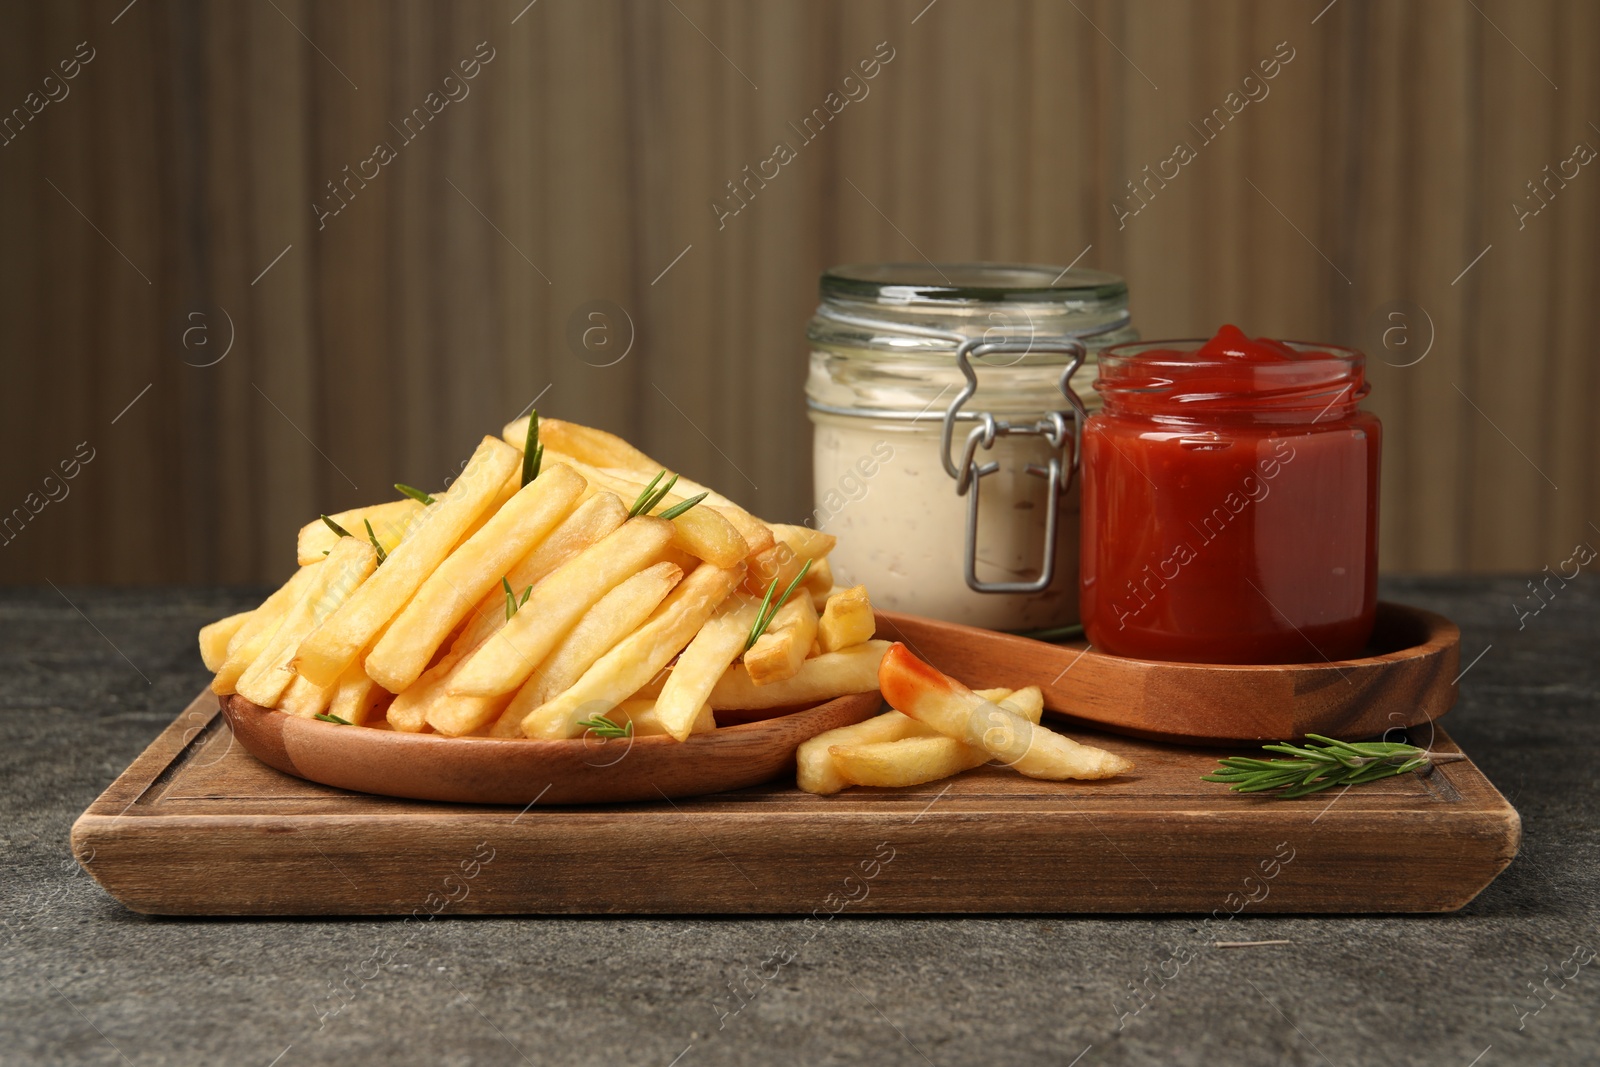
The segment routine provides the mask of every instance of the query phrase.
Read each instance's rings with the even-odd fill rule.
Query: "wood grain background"
[[[529,405],[615,430],[775,519],[809,510],[809,431],[803,408],[804,331],[819,271],[834,262],[886,259],[1076,260],[1126,275],[1144,337],[1193,336],[1233,320],[1253,332],[1357,344],[1372,352],[1373,408],[1387,424],[1382,557],[1388,570],[1539,569],[1600,538],[1597,448],[1600,166],[1581,166],[1539,212],[1528,186],[1600,136],[1600,4],[1530,0],[1113,2],[759,2],[715,0],[408,2],[65,0],[0,10],[0,109],[24,108],[0,147],[0,514],[29,509],[0,545],[0,582],[267,582],[293,566],[292,530],[314,514],[387,497],[391,481],[439,486],[475,442]],[[408,115],[483,43],[494,53],[476,78],[320,227],[314,205]],[[884,41],[894,56],[814,142],[800,147],[791,130]],[[1210,144],[1192,129],[1283,42],[1294,56]],[[799,156],[720,229],[710,202],[785,139]],[[1120,225],[1114,203],[1183,140],[1198,156]],[[608,350],[570,340],[601,300]],[[94,455],[67,484],[44,482],[83,441]],[[83,41],[94,55],[70,82],[44,82]]]

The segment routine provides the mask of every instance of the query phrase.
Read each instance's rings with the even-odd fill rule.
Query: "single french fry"
[[[216,672],[211,688],[217,695],[228,695],[234,692],[238,680],[263,651],[287,612],[319,577],[324,560],[302,567],[282,586],[265,600],[251,615],[229,642],[226,660]]]
[[[890,788],[911,786],[942,779],[989,762],[992,756],[984,749],[950,737],[936,734],[929,736],[912,736],[887,742],[832,744],[828,750],[838,774],[852,784]],[[1036,686],[1012,695],[1003,690],[979,694],[985,699],[1036,724],[1042,713],[1042,694]]]
[[[252,615],[254,611],[247,611],[232,615],[207,625],[199,632],[199,644],[202,660],[207,669],[214,673],[219,670],[226,661],[229,643]]]
[[[864,586],[858,585],[834,594],[825,605],[818,628],[818,640],[823,652],[831,652],[870,640],[875,632],[875,615]]]
[[[587,498],[536,547],[511,569],[506,578],[518,599],[582,551],[620,527],[627,518],[627,508],[613,492],[603,491]],[[458,642],[470,651],[506,622],[503,586],[500,590],[490,589],[478,603]]]
[[[365,658],[364,668],[369,677],[391,692],[401,692],[419,677],[444,641],[489,590],[501,588],[502,577],[570,512],[587,484],[583,478],[563,464],[549,466],[494,514],[484,526],[459,546],[431,573]]]
[[[294,668],[314,684],[331,685],[405,605],[466,532],[497,497],[521,459],[516,450],[495,439],[485,437],[462,475],[436,504],[427,508],[376,574],[307,637],[295,659]]]
[[[787,543],[800,559],[821,560],[831,552],[837,543],[835,536],[808,527],[784,524],[772,524],[772,529],[777,540]]]
[[[277,710],[302,718],[312,718],[327,711],[336,687],[317,687],[299,675],[295,675],[284,690],[277,702]]]
[[[538,584],[513,618],[469,654],[450,686],[453,695],[484,696],[513,692],[530,676],[569,629],[603,595],[649,563],[673,538],[672,524],[658,518],[642,517],[631,520],[582,552]]]
[[[760,600],[736,593],[727,598],[683,650],[654,703],[655,712],[665,731],[682,742],[711,714],[707,700],[715,684],[744,651],[747,640],[761,607]]]
[[[597,660],[645,623],[682,578],[684,571],[674,564],[660,562],[628,578],[600,598],[556,646],[515,695],[492,731],[495,736],[523,737],[521,723],[526,716],[576,683]]]
[[[306,637],[359,591],[377,566],[376,551],[369,542],[352,537],[340,539],[303,595],[287,613],[261,653],[238,680],[237,693],[261,707],[274,708],[282,694],[297,675],[291,664]],[[316,679],[307,679],[315,687]]]
[[[523,732],[530,737],[552,739],[576,736],[582,732],[579,721],[610,710],[648,683],[688,643],[743,578],[743,563],[731,568],[701,567],[680,582],[647,622],[594,663],[575,684],[553,700],[531,712],[523,721]]]
[[[328,714],[337,716],[356,726],[364,726],[376,711],[391,698],[391,694],[367,676],[358,663],[353,663],[341,676],[333,691],[328,707]]]
[[[672,733],[661,717],[659,703],[648,698],[631,698],[621,702],[606,716],[619,725],[632,723],[634,736],[652,736]],[[715,729],[715,720],[709,707],[702,706],[693,718],[689,734],[709,732]]]
[[[450,693],[448,680],[442,685],[435,687],[425,709],[425,721],[442,735],[455,737],[473,733],[496,720],[503,712],[512,697],[510,693],[487,696],[463,696]]]
[[[765,686],[794,677],[807,657],[818,634],[818,617],[811,599],[797,591],[774,615],[767,629],[744,655],[744,665],[751,680],[756,686]]]
[[[813,565],[802,582],[802,587],[811,594],[814,604],[820,613],[826,601],[834,588],[835,581],[829,560],[824,557],[813,561]]]
[[[342,511],[329,517],[353,537],[366,538],[366,522],[371,522],[374,533],[386,553],[398,546],[412,522],[425,506],[410,497],[399,500]],[[322,560],[340,538],[322,519],[318,518],[302,527],[297,537],[297,552],[299,563],[305,565]]]
[[[878,689],[878,666],[889,647],[889,642],[877,640],[805,660],[793,678],[759,687],[754,684],[742,664],[736,664],[727,671],[713,688],[708,701],[714,710],[746,710],[814,704],[844,695],[869,692]]]
[[[1109,778],[1132,769],[1133,763],[1108,751],[1078,743],[988,701],[914,656],[902,644],[896,643],[885,653],[879,673],[882,692],[891,705],[948,736],[985,749],[990,755],[1027,776],[1049,780]]]

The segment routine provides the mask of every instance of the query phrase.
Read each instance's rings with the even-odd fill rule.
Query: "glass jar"
[[[1101,354],[1096,387],[1104,407],[1087,421],[1083,444],[1082,612],[1088,640],[1099,650],[1136,658],[1232,664],[1315,663],[1359,656],[1372,632],[1376,601],[1376,540],[1381,428],[1378,418],[1358,408],[1368,391],[1361,352],[1332,346],[1250,340],[1230,326],[1212,340],[1120,345]]]
[[[839,537],[830,559],[838,584],[865,583],[878,607],[995,629],[1026,630],[1064,626],[1077,621],[1078,509],[1073,439],[1082,429],[1066,380],[1087,395],[1096,347],[1138,337],[1129,326],[1126,283],[1112,274],[1051,266],[988,264],[875,264],[835,267],[820,278],[821,303],[808,328],[811,356],[806,394],[814,432],[815,511],[808,523]]]

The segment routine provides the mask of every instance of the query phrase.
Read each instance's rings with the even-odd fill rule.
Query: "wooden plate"
[[[795,751],[802,742],[826,730],[862,721],[880,710],[881,698],[877,691],[839,698],[803,711],[693,736],[686,742],[655,736],[600,741],[592,738],[556,741],[437,736],[343,726],[262,708],[236,695],[222,699],[222,710],[240,744],[260,761],[284,773],[338,788],[411,799],[487,804],[570,804],[637,801],[696,796],[761,784],[793,767]]]
[[[1393,728],[1420,725],[1442,716],[1456,702],[1460,632],[1456,625],[1439,614],[1381,601],[1367,657],[1298,665],[1249,666],[1172,663],[1123,658],[1094,651],[1083,643],[1051,644],[1002,633],[896,613],[878,612],[878,637],[904,641],[917,654],[973,688],[1041,686],[1047,709],[1109,730],[1155,740],[1191,744],[1239,744],[1298,739],[1311,732],[1350,740],[1378,736]]]

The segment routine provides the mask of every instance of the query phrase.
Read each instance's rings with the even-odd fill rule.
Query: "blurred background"
[[[537,400],[541,412],[609,428],[771,519],[797,521],[810,510],[810,435],[801,394],[817,273],[832,263],[867,260],[1012,260],[1099,267],[1126,276],[1143,337],[1201,336],[1230,320],[1252,333],[1353,344],[1370,352],[1371,406],[1386,422],[1381,555],[1387,571],[1537,571],[1600,539],[1600,366],[1592,354],[1600,326],[1600,4],[1496,0],[1169,0],[792,0],[562,0],[402,3],[289,0],[55,0],[0,8],[0,519],[0,583],[276,583],[294,565],[293,530],[319,513],[389,498],[393,481],[440,487],[476,443]],[[781,141],[797,155],[751,197],[729,194]],[[830,121],[808,142],[793,129],[818,107]]]

